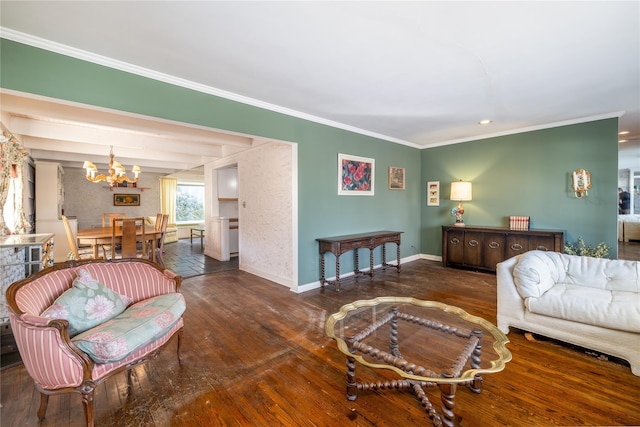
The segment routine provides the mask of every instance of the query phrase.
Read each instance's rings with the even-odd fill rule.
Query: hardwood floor
[[[295,294],[283,287],[240,271],[226,271],[185,279],[182,290],[187,302],[183,346],[183,366],[177,363],[175,339],[158,358],[134,369],[132,386],[128,387],[124,372],[100,385],[95,396],[96,426],[397,426],[430,425],[427,415],[411,393],[403,391],[361,392],[355,402],[345,398],[345,358],[324,332],[324,320],[346,303],[385,295],[408,296],[455,305],[495,323],[496,305],[496,280],[495,275],[443,268],[440,263],[421,260],[405,264],[400,275],[390,270],[373,280],[345,284],[340,294],[330,288]],[[632,375],[626,363],[539,337],[528,341],[522,331],[513,330],[509,335],[513,359],[502,372],[486,376],[481,395],[460,387],[455,399],[455,411],[464,426],[599,426],[640,425],[640,377]],[[51,396],[45,421],[38,423],[36,414],[40,398],[24,368],[21,364],[1,371],[1,426],[82,426],[84,418],[80,395]],[[378,374],[358,366],[358,373],[367,379],[378,380]],[[439,397],[435,389],[427,393],[439,409]]]
[[[633,241],[629,242],[619,242],[618,247],[618,258],[624,260],[631,260],[640,261],[640,241]]]

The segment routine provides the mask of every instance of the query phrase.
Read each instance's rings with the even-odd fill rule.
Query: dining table
[[[109,245],[112,243],[113,227],[96,227],[96,228],[79,229],[76,235],[79,245],[91,245],[93,252],[93,257],[97,259],[100,245]],[[151,229],[145,230],[145,239],[148,245],[150,241],[152,250],[150,259],[154,262],[163,264],[162,254],[155,250],[158,246],[158,242],[163,236],[163,231]],[[116,227],[115,243],[120,243],[122,236],[122,227]],[[138,229],[136,235],[142,237],[142,230]]]

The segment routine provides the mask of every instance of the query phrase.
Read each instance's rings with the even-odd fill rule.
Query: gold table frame
[[[458,385],[467,385],[473,393],[482,392],[482,375],[502,371],[512,356],[506,345],[509,341],[506,335],[485,319],[471,315],[457,307],[434,301],[426,301],[405,297],[380,297],[370,300],[361,300],[342,306],[340,311],[329,316],[325,324],[325,331],[329,337],[335,339],[339,350],[346,355],[346,398],[351,401],[356,400],[358,391],[395,389],[412,391],[425,409],[434,426],[454,426],[455,416],[453,412],[455,395]],[[459,354],[455,355],[449,368],[436,372],[405,359],[400,351],[398,337],[398,321],[406,321],[415,325],[459,338],[465,343]],[[437,309],[457,316],[470,328],[454,326],[403,312],[401,306]],[[366,326],[358,325],[356,331],[348,336],[344,333],[345,321],[349,315],[360,309],[367,308],[375,309],[381,305],[386,305],[389,309],[378,317],[376,312],[372,317],[372,322]],[[357,382],[355,371],[356,361],[369,368],[391,370],[400,376],[399,380],[371,382]],[[365,339],[380,330],[385,324],[390,326],[388,352],[364,343]],[[483,336],[483,330],[491,335],[494,359],[487,362],[481,367]],[[442,404],[441,415],[433,406],[423,388],[438,386],[440,391]],[[343,333],[336,334],[336,328],[340,328]]]

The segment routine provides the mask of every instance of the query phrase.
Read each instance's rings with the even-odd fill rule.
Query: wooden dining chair
[[[163,215],[162,213],[158,213],[156,216],[156,220],[154,224],[155,228],[156,231],[160,231],[162,228],[162,221]]]
[[[102,228],[108,228],[112,227],[114,219],[121,219],[126,217],[125,213],[102,213]],[[108,244],[102,244],[101,247],[105,259],[109,259],[108,253],[112,252],[114,247]]]
[[[160,221],[156,220],[156,232],[160,232],[161,234],[157,240],[154,248],[155,252],[155,258],[157,263],[164,266],[163,257],[163,248],[164,240],[168,223],[169,216],[164,214],[159,214],[159,220]],[[151,253],[150,256],[151,259]]]
[[[121,219],[126,217],[127,216],[123,213],[103,213],[102,216],[102,227],[112,227],[112,223],[114,219]]]
[[[68,259],[78,260],[85,259],[93,259],[93,248],[84,248],[80,249],[77,242],[77,236],[73,232],[70,225],[68,218],[64,215],[62,215],[62,219],[65,230],[66,235],[70,249],[70,251],[67,255]]]
[[[122,258],[146,258],[147,254],[147,239],[145,229],[145,217],[132,217],[128,218],[113,219],[112,226],[112,248],[116,248],[116,245],[119,241],[119,251],[113,250],[111,259]]]

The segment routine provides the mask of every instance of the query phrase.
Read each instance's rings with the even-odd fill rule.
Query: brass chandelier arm
[[[125,182],[125,181],[129,183],[136,183],[138,180],[138,178],[131,179],[124,175],[119,177],[112,181],[109,181],[109,179],[105,174],[101,174],[94,177],[93,176],[92,178],[90,174],[86,174],[86,179],[94,183],[97,183],[102,181],[118,183],[119,184]]]
[[[86,179],[94,183],[105,181],[112,187],[117,184],[120,184],[124,182],[135,183],[138,181],[138,176],[141,172],[141,168],[137,165],[133,166],[132,171],[136,177],[132,179],[125,175],[125,169],[121,164],[121,163],[114,160],[113,146],[111,146],[109,157],[109,175],[102,174],[96,175],[97,171],[97,167],[90,161],[85,161],[83,167],[86,171]]]

